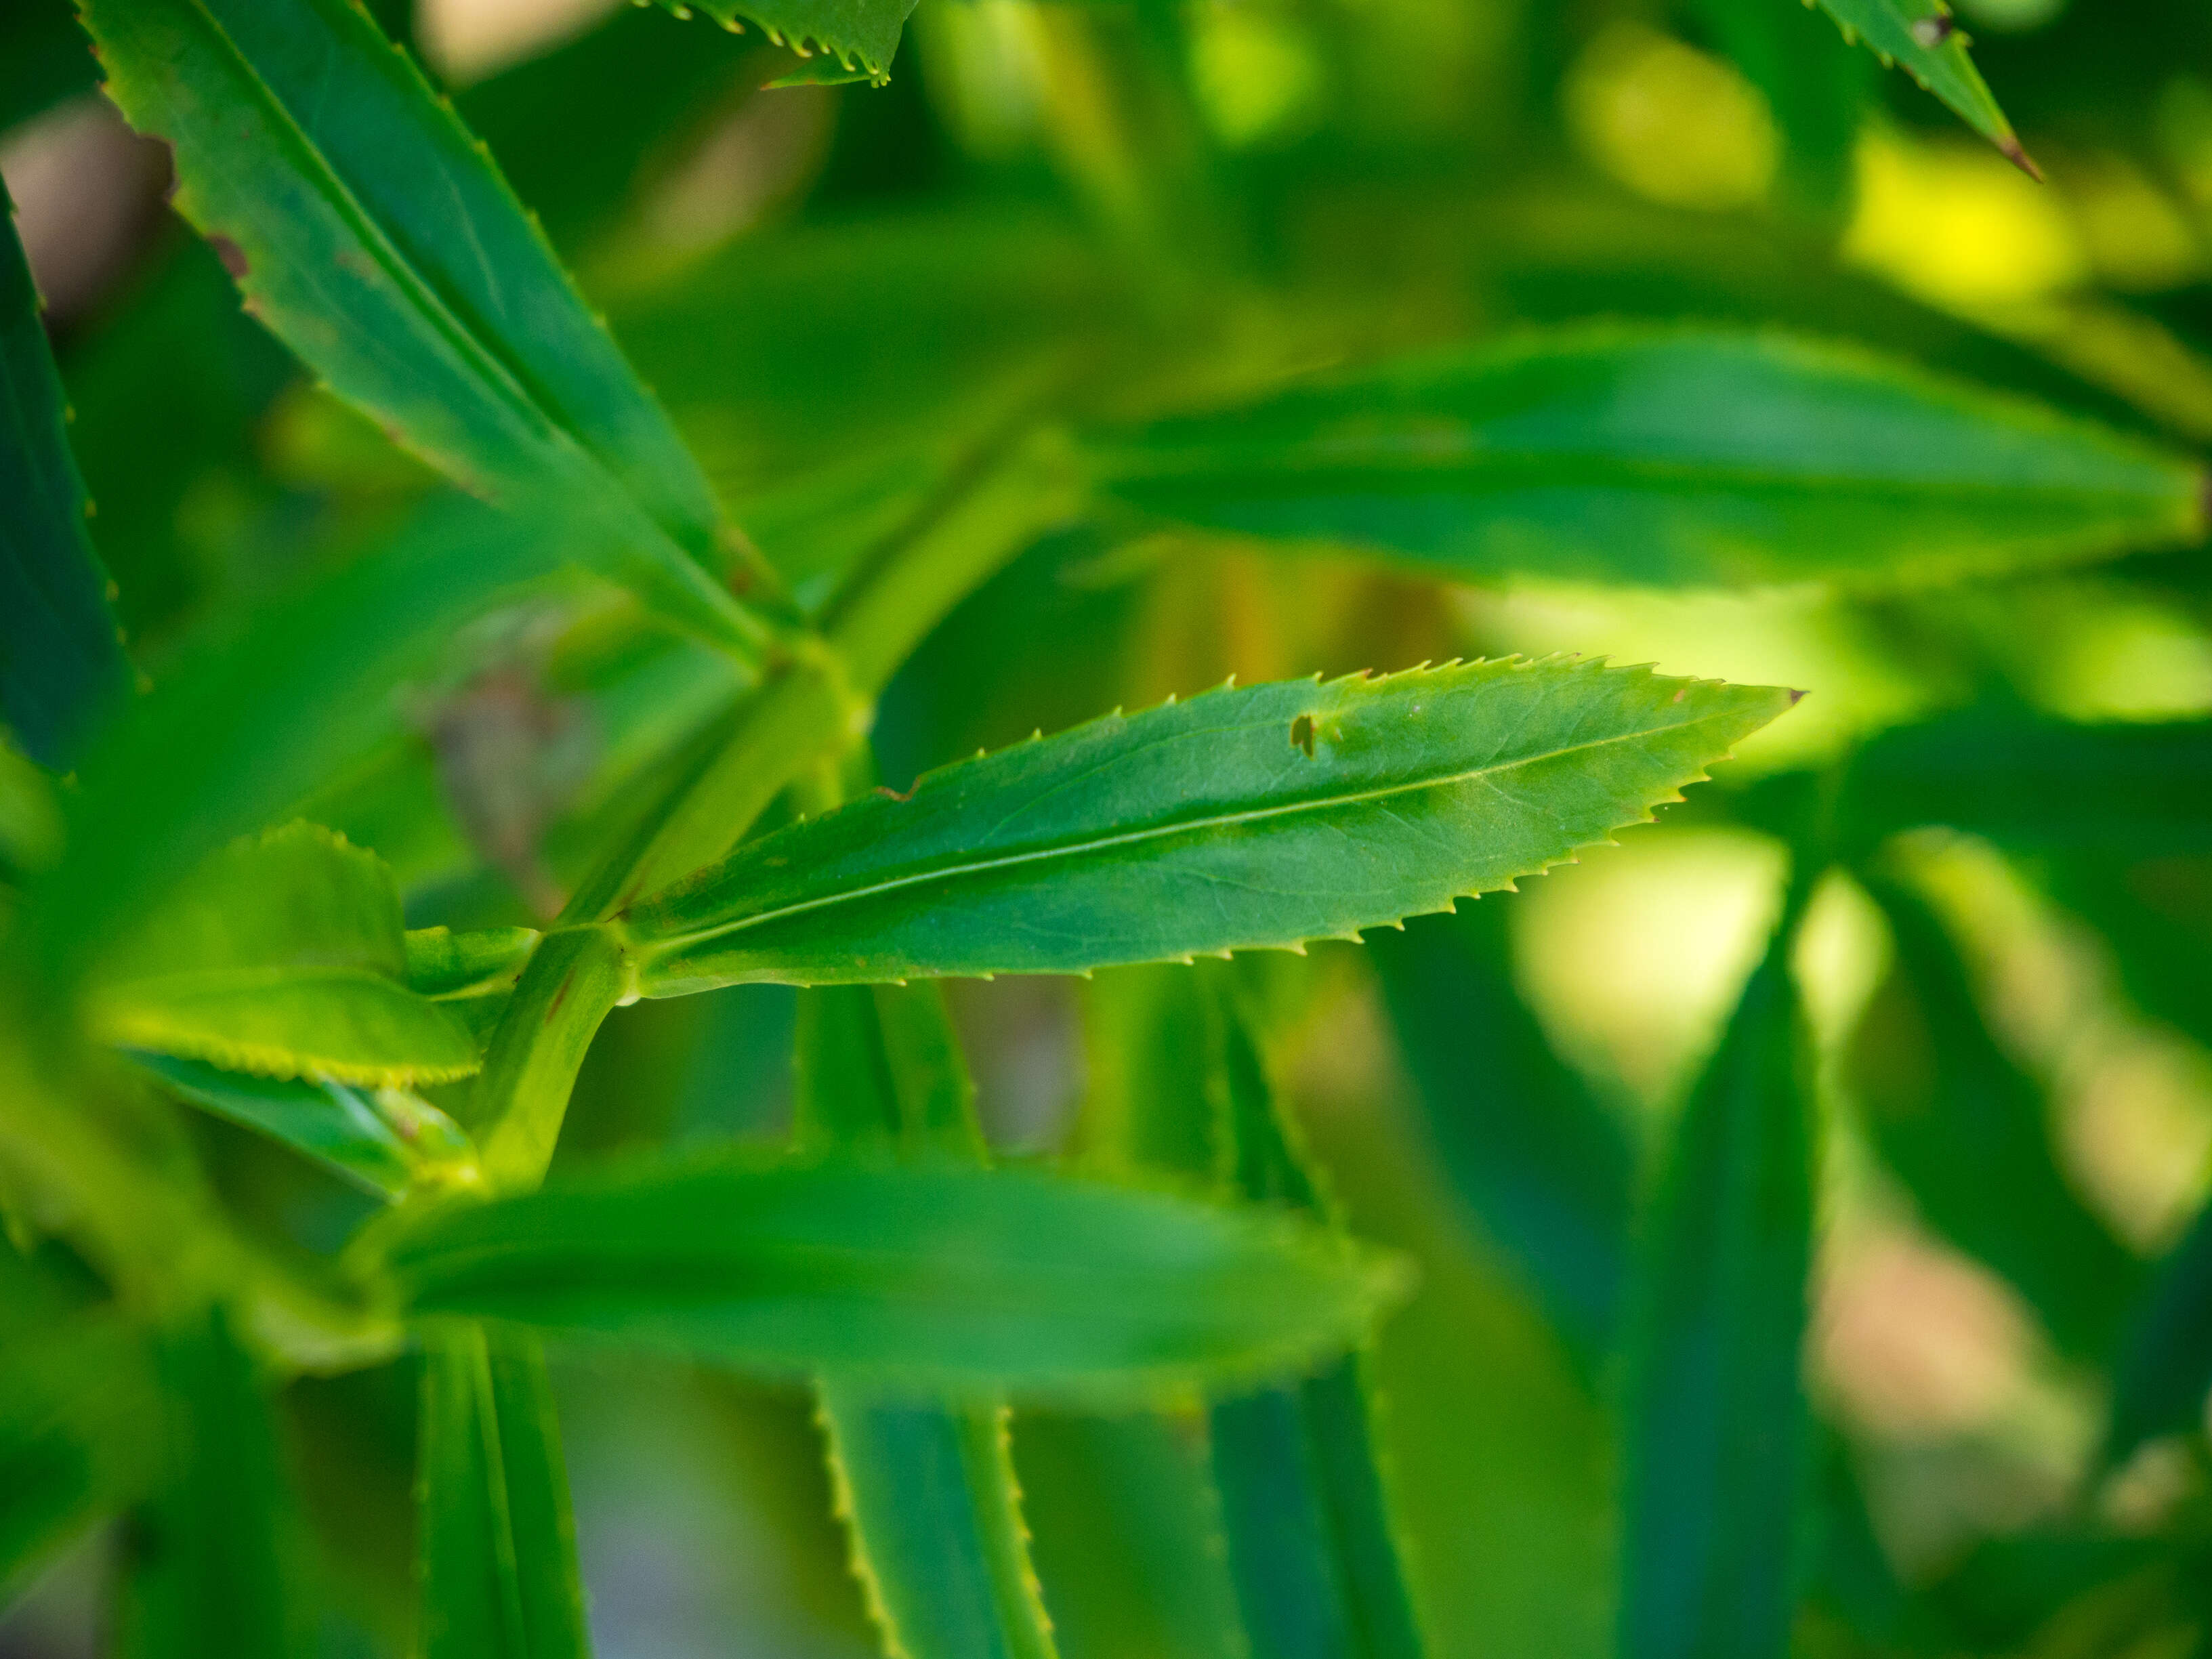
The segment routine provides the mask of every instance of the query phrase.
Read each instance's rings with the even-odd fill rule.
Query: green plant
[[[2201,289],[1937,301],[1872,277],[1838,251],[1862,129],[1881,137],[1859,39],[2035,171],[1937,0],[1749,0],[1497,13],[1478,48],[1409,0],[1382,10],[939,0],[918,58],[900,0],[801,0],[624,17],[449,96],[404,46],[413,9],[329,0],[36,0],[1,27],[0,129],[91,85],[174,156],[176,230],[106,321],[51,349],[21,243],[0,246],[0,1583],[15,1591],[96,1521],[124,1515],[109,1628],[131,1653],[381,1651],[544,1658],[591,1647],[556,1396],[562,1364],[750,1379],[733,1420],[804,1393],[829,1475],[778,1518],[830,1504],[882,1650],[921,1658],[1151,1654],[1324,1659],[1612,1647],[1626,1656],[2179,1651],[2203,1641],[2208,1224],[2155,1264],[2083,1186],[2019,1033],[1989,1020],[1961,861],[2087,925],[2130,1007],[2202,1042],[2212,696],[2152,720],[2081,718],[2036,647],[2061,611],[2207,643]],[[1648,1150],[1622,1079],[1565,1055],[1492,895],[1645,823],[1803,694],[1556,653],[1477,655],[1528,591],[1653,607],[1729,591],[1754,630],[1812,594],[1832,725],[1697,793],[1684,813],[1784,867],[1758,962]],[[1836,1252],[1895,1209],[2016,1299],[2069,1386],[2110,1398],[2102,1446],[1987,1454],[2005,1478],[2068,1457],[2067,1498],[1899,1571],[1861,1482],[1897,1446],[1804,1379],[1828,1209]],[[1485,128],[1463,96],[1564,82],[1600,125],[1615,78],[1687,64],[1754,100],[1785,154],[1756,204],[1718,217],[1620,194],[1538,112]],[[2155,60],[2204,34],[2178,0],[2148,2],[2140,48],[2069,79],[2083,18],[2014,47],[2032,104],[2074,149],[2202,190],[2212,91]],[[939,981],[1073,977],[1088,1076],[1071,1127],[987,1136],[964,1048],[1013,1005],[949,1003]],[[845,124],[804,210],[754,231],[697,203],[767,186],[832,97]],[[1854,902],[1882,972],[1838,1028],[1808,940]],[[1341,1048],[1367,1098],[1338,1120],[1290,1103],[1317,1048]],[[1487,1412],[1474,1478],[1451,1427]],[[790,1054],[790,1121],[758,1103]],[[1395,28],[1459,42],[1412,64]]]

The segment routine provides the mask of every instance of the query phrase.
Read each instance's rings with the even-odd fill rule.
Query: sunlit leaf
[[[973,1399],[1006,1393],[1124,1400],[1170,1386],[1291,1370],[1356,1339],[1398,1293],[1396,1264],[1291,1220],[1026,1171],[758,1160],[727,1153],[635,1164],[526,1195],[425,1213],[389,1239],[389,1275],[414,1313],[503,1319],[556,1335],[612,1341],[779,1376],[806,1375]]]
[[[1250,405],[1173,419],[1098,440],[1097,463],[1106,488],[1150,512],[1248,536],[1367,549],[1462,581],[1520,578],[1671,587],[1833,581],[1856,586],[1913,585],[2065,563],[2192,538],[2204,527],[2202,469],[2134,439],[1857,352],[1778,335],[1587,327],[1426,356],[1329,383],[1295,387]]]
[[[745,846],[728,860],[627,913],[646,995],[670,995],[744,980],[817,983],[1005,972],[1060,972],[1346,935],[1510,884],[1640,821],[1790,703],[1788,691],[1674,678],[1590,662],[1513,660],[1231,690],[1091,725],[927,775],[905,799],[880,793]]]

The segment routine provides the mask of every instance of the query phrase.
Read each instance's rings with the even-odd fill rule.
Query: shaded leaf
[[[421,1651],[425,1659],[580,1659],[590,1652],[565,1468],[551,1389],[536,1340],[526,1334],[465,1325],[436,1332],[427,1340],[420,1414],[418,1577],[421,1593]]]
[[[100,82],[97,66],[68,0],[15,0],[0,16],[0,134],[66,99],[94,90]]]
[[[1802,1018],[1789,963],[1803,895],[1796,894],[1684,1109],[1639,1240],[1623,1425],[1622,1580],[1618,1650],[1627,1659],[1766,1659],[1786,1652],[1794,1597],[1795,1534],[1807,1448],[1807,1410],[1799,1373],[1812,1243],[1814,1142]]]
[[[568,551],[629,587],[681,628],[747,656],[765,635],[720,580],[732,541],[702,474],[479,146],[359,6],[325,0],[270,8],[246,0],[86,0],[82,14],[100,50],[110,94],[135,126],[174,144],[181,182],[176,204],[225,253],[254,312],[340,396],[360,405],[442,471],[497,502],[580,521]]]
[[[481,995],[511,984],[541,937],[536,930],[520,927],[500,927],[457,933],[441,927],[405,932],[404,976],[410,988],[428,997],[443,998]]]
[[[2159,1434],[2196,1428],[2203,1422],[2208,1393],[2212,1393],[2212,1207],[2207,1208],[2159,1265],[2147,1293],[2129,1315],[2115,1370],[2104,1449],[2108,1463],[2118,1465],[2145,1441]]]
[[[1565,331],[1413,358],[1326,385],[1296,387],[1251,405],[1174,419],[1100,440],[1096,460],[1106,488],[1146,510],[1243,535],[1363,547],[1464,581],[1521,577],[1672,587],[1832,580],[1854,585],[1917,585],[2075,561],[2191,538],[2203,529],[2203,473],[2190,461],[2085,422],[1844,348],[1778,335],[1614,328]]]
[[[65,403],[4,185],[0,185],[0,713],[27,755],[56,770],[70,768],[94,723],[122,699],[130,676],[107,599],[107,578],[88,535],[86,488],[65,434]],[[8,43],[0,36],[0,62],[9,62]]]
[[[447,1080],[477,1070],[476,1046],[459,1021],[402,982],[407,959],[398,895],[381,861],[316,826],[299,823],[218,852],[104,963],[94,994],[94,1024],[109,1042],[211,1061],[226,1068],[283,1078],[323,1074],[343,1082],[375,1084]]]
[[[1241,948],[1287,946],[1444,908],[1453,897],[1506,885],[1638,821],[1790,703],[1787,691],[1662,678],[1594,662],[1513,660],[1221,690],[1129,717],[1121,715],[926,775],[906,799],[879,793],[765,838],[627,914],[646,995],[672,995],[744,980],[812,983],[1000,972],[1062,972]]]
[[[2142,1281],[2142,1266],[2072,1188],[2058,1163],[2046,1091],[2001,1050],[1984,1022],[1970,976],[1942,921],[1918,892],[1896,878],[1863,877],[1889,923],[1894,951],[1892,979],[1871,1000],[1850,1054],[1850,1081],[1875,1148],[1906,1185],[1927,1224],[2011,1282],[2034,1308],[2063,1351],[2094,1362],[2108,1357],[2127,1306]]]
[[[761,1160],[726,1154],[640,1163],[535,1194],[427,1212],[389,1236],[386,1261],[399,1294],[415,1312],[505,1319],[554,1334],[612,1340],[775,1375],[806,1374],[973,1398],[1006,1392],[1116,1399],[1197,1381],[1291,1370],[1352,1340],[1393,1301],[1401,1285],[1394,1262],[1289,1220],[1024,1171]]]
[[[864,77],[881,82],[886,79],[905,22],[916,0],[659,0],[681,16],[699,10],[729,28],[750,21],[777,45],[787,45],[806,57],[811,48],[822,57],[773,85],[830,84]],[[835,59],[835,69],[821,59]]]
[[[1946,0],[1820,0],[1820,3],[1841,28],[1847,41],[1861,40],[1887,64],[1893,61],[2025,171],[2039,177],[1968,53],[1968,38],[1955,27]]]
[[[1622,1123],[1554,1052],[1512,983],[1503,908],[1480,903],[1451,915],[1417,919],[1400,933],[1378,933],[1370,941],[1371,954],[1443,1171],[1490,1237],[1511,1255],[1548,1315],[1587,1361],[1603,1356],[1614,1340],[1627,1267],[1634,1158]]]

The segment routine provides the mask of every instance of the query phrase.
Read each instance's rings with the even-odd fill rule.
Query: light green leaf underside
[[[860,1388],[830,1382],[818,1395],[840,1511],[850,1528],[854,1565],[889,1652],[907,1659],[1050,1659],[1055,1650],[1032,1565],[1009,1451],[1005,1407],[882,1397]],[[795,1136],[802,1146],[939,1155],[981,1164],[984,1152],[972,1089],[939,986],[837,987],[804,994],[799,1014]]]
[[[535,930],[521,927],[500,927],[459,932],[440,927],[407,931],[404,936],[404,977],[410,988],[434,999],[483,995],[512,984],[540,938]]]
[[[987,1402],[1001,1393],[1121,1401],[1198,1382],[1292,1371],[1357,1339],[1401,1291],[1396,1263],[1288,1219],[1024,1171],[840,1163],[769,1163],[727,1154],[631,1165],[568,1185],[483,1205],[454,1205],[425,1215],[391,1237],[386,1259],[391,1280],[413,1312],[504,1319],[556,1335],[617,1342],[772,1375],[805,1376]]]
[[[551,1389],[536,1340],[527,1334],[468,1324],[438,1331],[425,1343],[418,1462],[420,1628],[422,1659],[581,1659],[590,1653],[565,1468]]]
[[[1805,1450],[1806,1410],[1799,1375],[1812,1236],[1814,1149],[1801,1017],[1789,958],[1802,902],[1796,895],[1682,1112],[1639,1241],[1623,1423],[1624,1462],[1619,1654],[1625,1659],[1767,1659],[1786,1651],[1793,1600],[1793,1539]]]
[[[393,1200],[424,1180],[466,1182],[473,1176],[476,1157],[466,1136],[445,1114],[417,1097],[391,1088],[366,1093],[328,1078],[278,1079],[225,1072],[204,1061],[151,1054],[139,1056],[139,1063],[178,1097],[203,1110],[275,1139],[368,1191]]]
[[[83,18],[99,46],[112,97],[135,126],[175,145],[180,210],[223,249],[254,312],[331,386],[466,488],[503,505],[574,519],[589,528],[573,549],[679,626],[741,654],[751,653],[763,632],[721,583],[724,534],[705,479],[480,147],[360,7],[342,0],[82,0]]]
[[[1967,37],[1952,24],[1950,8],[1941,0],[1820,0],[1820,4],[1843,30],[1846,40],[1861,40],[1885,61],[1899,66],[2011,159],[2033,172],[2010,125],[1969,55]]]
[[[1052,973],[1345,936],[1510,884],[1639,821],[1790,703],[1788,691],[1679,679],[1588,661],[1504,659],[1365,678],[1227,688],[1127,718],[1120,714],[927,775],[906,799],[880,793],[758,841],[628,915],[646,995],[678,994],[743,980],[818,983],[1006,972]]]
[[[313,825],[299,823],[220,850],[148,922],[109,957],[94,993],[92,1023],[106,1041],[279,1078],[325,1074],[343,1082],[383,1084],[453,1079],[477,1069],[475,1045],[458,1020],[400,981],[407,959],[398,899],[389,873],[374,856]]]
[[[1856,352],[1780,336],[1669,330],[1577,329],[1408,360],[1334,383],[1291,389],[1267,400],[1100,439],[1096,460],[1105,487],[1148,510],[1235,533],[1367,548],[1460,580],[1534,579],[1674,587],[1833,580],[1855,586],[1914,585],[2075,561],[2187,538],[2202,531],[2203,473],[2191,462],[2094,426]]]
[[[773,42],[834,60],[837,67],[812,64],[774,85],[831,83],[865,77],[878,82],[886,80],[905,22],[916,0],[659,0],[680,17],[699,11],[728,28],[749,23],[762,29]]]

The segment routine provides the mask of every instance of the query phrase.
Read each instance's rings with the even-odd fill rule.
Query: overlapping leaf
[[[1395,1262],[1287,1219],[1023,1171],[751,1159],[720,1155],[643,1163],[490,1204],[457,1204],[425,1214],[388,1238],[388,1278],[413,1313],[501,1319],[562,1336],[621,1342],[773,1375],[826,1376],[975,1400],[1003,1393],[1121,1401],[1175,1385],[1292,1370],[1354,1340],[1395,1298],[1401,1279]]]
[[[111,95],[138,129],[166,137],[177,148],[180,208],[222,249],[253,310],[330,385],[465,486],[503,504],[574,518],[582,531],[571,549],[681,626],[723,647],[750,655],[764,635],[722,581],[731,542],[699,470],[478,145],[360,7],[333,0],[267,7],[246,0],[86,0],[83,16],[100,47]]]
[[[1591,662],[1512,660],[1221,690],[1129,717],[1120,715],[927,775],[907,799],[878,793],[757,842],[627,915],[646,995],[671,995],[743,980],[820,983],[1004,972],[1061,972],[1346,935],[1510,884],[1638,821],[1790,704],[1788,691],[1674,678]]]
[[[1329,384],[1293,388],[1265,400],[1100,438],[1096,461],[1106,488],[1149,511],[1244,535],[1366,548],[1462,580],[1522,577],[1671,587],[1832,580],[1856,586],[1916,584],[2065,562],[2186,539],[2203,528],[2203,472],[2192,463],[2119,434],[1853,351],[1778,335],[1585,328],[1419,357]]]
[[[1850,41],[1862,40],[1887,64],[1894,62],[2024,170],[2035,172],[1999,106],[1970,58],[1967,39],[1955,26],[1946,0],[1820,0]]]
[[[94,995],[94,1024],[111,1042],[279,1079],[319,1075],[370,1085],[452,1079],[477,1069],[475,1045],[459,1022],[405,983],[406,952],[398,900],[388,872],[375,858],[314,826],[299,823],[220,851],[105,960]]]
[[[44,764],[64,770],[71,765],[93,722],[124,696],[129,675],[106,595],[107,579],[87,534],[87,492],[65,435],[64,393],[45,333],[32,277],[14,226],[14,206],[0,185],[0,714],[26,752]]]
[[[916,0],[699,0],[696,6],[679,0],[660,0],[681,16],[701,10],[726,27],[735,27],[748,21],[763,30],[774,43],[793,46],[804,55],[815,51],[836,62],[810,64],[778,84],[829,83],[866,78],[880,83],[886,79],[905,22]]]

